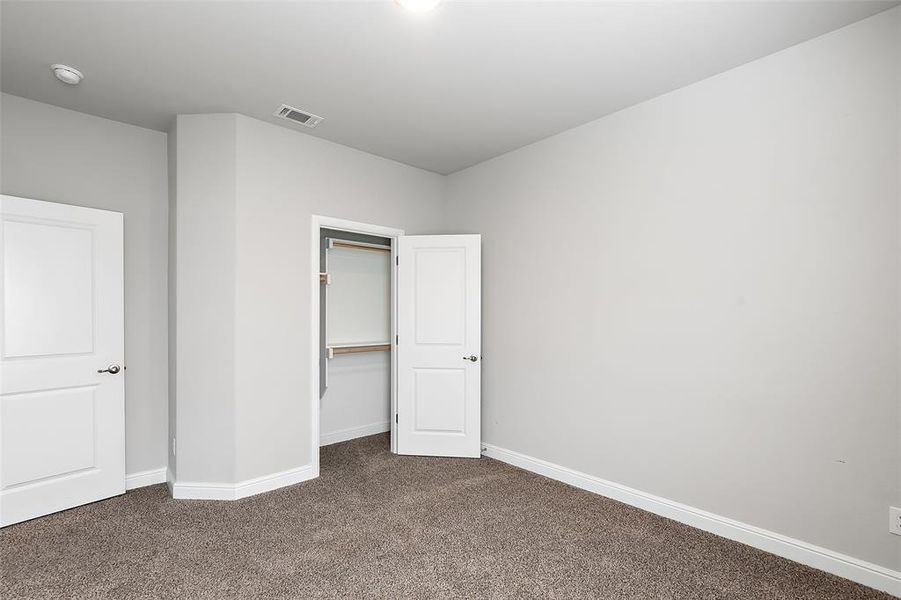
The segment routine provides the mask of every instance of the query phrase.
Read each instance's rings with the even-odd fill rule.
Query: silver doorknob
[[[116,374],[120,371],[120,367],[118,365],[114,364],[108,367],[108,368],[96,371],[99,373],[105,373]]]
[[[474,355],[471,355],[467,357],[465,355],[463,358],[464,360],[468,360],[472,362],[476,362],[478,359],[478,357]]]

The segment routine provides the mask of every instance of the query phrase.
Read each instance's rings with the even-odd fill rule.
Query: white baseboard
[[[292,485],[318,477],[318,470],[311,465],[297,468],[240,482],[235,487],[235,499],[240,499],[287,486]]]
[[[380,423],[375,423],[358,427],[345,429],[330,433],[320,435],[320,446],[325,446],[366,436],[390,431],[390,422],[382,422]]]
[[[224,483],[220,484],[205,482],[181,482],[175,481],[171,487],[171,491],[173,499],[218,500],[235,500],[235,484]]]
[[[484,455],[515,466],[642,509],[815,568],[897,596],[901,596],[901,572],[896,571],[783,535],[721,516],[664,498],[509,450],[484,443]]]
[[[235,483],[185,482],[175,481],[170,488],[174,499],[229,500],[236,500],[316,478],[319,474],[317,469],[310,465],[304,466]]]
[[[153,469],[127,474],[126,475],[126,490],[130,490],[151,485],[165,483],[167,480],[167,470],[165,466],[160,468]]]

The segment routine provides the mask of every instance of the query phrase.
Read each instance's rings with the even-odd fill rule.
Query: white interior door
[[[480,235],[437,235],[433,236],[402,236],[398,238],[397,291],[397,415],[396,419],[397,451],[401,454],[466,457],[480,457],[480,369],[481,362],[480,318],[481,306]]]
[[[2,253],[2,364],[0,368],[0,527],[125,492],[124,409],[124,374],[121,370],[124,351],[123,264],[123,218],[118,213],[0,195],[0,249]]]

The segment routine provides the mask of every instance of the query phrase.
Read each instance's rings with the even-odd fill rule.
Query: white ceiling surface
[[[175,114],[237,112],[439,173],[452,172],[838,28],[894,6],[896,2],[831,1],[827,2],[446,2],[425,16],[408,13],[389,0],[361,2],[86,2],[72,0],[60,2],[2,1],[2,91],[147,128],[167,130]],[[315,131],[274,119],[271,114],[283,102],[326,117]],[[54,80],[47,66],[58,61],[83,70],[86,79],[76,88]]]

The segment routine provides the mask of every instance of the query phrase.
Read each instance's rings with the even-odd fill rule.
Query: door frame
[[[396,276],[397,238],[406,234],[402,229],[313,214],[311,221],[311,262],[310,266],[311,296],[311,369],[310,406],[311,424],[310,428],[311,442],[311,465],[313,469],[313,477],[318,477],[320,472],[320,363],[320,283],[319,279],[320,257],[320,230],[324,228],[377,236],[391,239],[391,276],[390,329],[392,338],[397,335],[396,302]],[[396,344],[392,342],[391,348],[390,399],[390,416],[396,415]],[[391,451],[396,452],[395,419],[389,419],[391,435]]]

